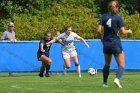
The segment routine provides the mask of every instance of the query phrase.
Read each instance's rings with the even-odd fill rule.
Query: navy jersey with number
[[[116,48],[116,51],[122,51],[122,47],[120,39],[118,35],[118,32],[120,28],[124,27],[124,23],[121,16],[120,16],[116,14],[106,13],[108,14],[104,14],[101,19],[100,18],[99,25],[105,26],[104,27],[104,33],[103,42],[104,48],[104,52],[108,51],[108,49],[112,49],[111,52],[115,50]]]
[[[45,44],[53,39],[48,40],[44,39],[42,39],[39,44],[39,48],[37,52],[37,57],[39,61],[39,58],[43,55],[47,56],[48,58],[49,56],[49,52],[51,47],[51,43],[50,45],[47,45]],[[41,43],[44,45],[43,48],[45,51],[46,52],[42,52],[40,47]]]
[[[105,26],[104,27],[104,36],[103,40],[105,41],[112,42],[110,41],[120,40],[118,34],[119,28],[120,28],[124,27],[124,23],[121,16],[115,14],[107,13],[109,14],[104,14],[100,20],[99,25]]]

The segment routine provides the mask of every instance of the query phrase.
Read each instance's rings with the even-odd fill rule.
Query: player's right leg
[[[42,61],[42,67],[41,65],[39,76],[41,77],[45,76],[42,74],[44,74],[46,63]]]
[[[70,68],[71,64],[70,63],[70,57],[69,53],[65,52],[62,52],[64,61],[63,70],[64,76],[67,72],[67,69]]]
[[[68,74],[67,73],[67,68],[68,70],[71,66],[70,62],[70,58],[66,58],[68,59],[64,59],[64,75]]]
[[[110,70],[109,72],[110,68],[110,67],[112,60],[112,54],[104,54],[105,60],[105,65],[103,69],[103,87],[108,87],[107,82],[107,81],[109,74]]]

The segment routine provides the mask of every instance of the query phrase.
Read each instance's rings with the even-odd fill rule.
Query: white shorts
[[[64,52],[63,50],[62,54],[64,59],[73,58],[71,57],[77,56],[77,51],[75,50],[71,52]]]

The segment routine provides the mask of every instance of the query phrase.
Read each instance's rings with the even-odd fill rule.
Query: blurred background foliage
[[[42,38],[43,38],[43,33],[49,29],[53,34],[57,31],[63,32],[63,26],[66,24],[71,24],[73,27],[74,32],[87,39],[98,39],[96,32],[97,25],[101,15],[107,12],[107,5],[110,0],[0,0],[0,37],[7,28],[7,24],[12,20],[15,24],[15,28],[16,36],[18,40],[38,40]],[[126,39],[140,39],[140,13],[140,0],[118,0],[120,5],[120,14],[123,18],[127,29],[131,28],[133,30],[133,34],[129,35],[121,35],[121,38]]]

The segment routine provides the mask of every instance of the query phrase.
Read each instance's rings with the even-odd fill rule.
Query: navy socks
[[[103,69],[103,83],[107,84],[107,80],[109,75],[110,70],[109,72],[110,66],[105,65]]]
[[[46,73],[49,73],[50,67],[50,65],[48,63],[46,66]]]
[[[41,67],[40,72],[40,74],[43,74],[45,70],[45,68]]]
[[[120,79],[123,73],[124,69],[124,67],[119,67],[116,73],[116,78]]]
[[[105,65],[103,69],[103,83],[106,84],[107,84],[107,80],[109,75],[110,70],[109,72],[110,66]],[[116,73],[116,78],[120,79],[123,73],[124,69],[124,67],[119,67]]]

